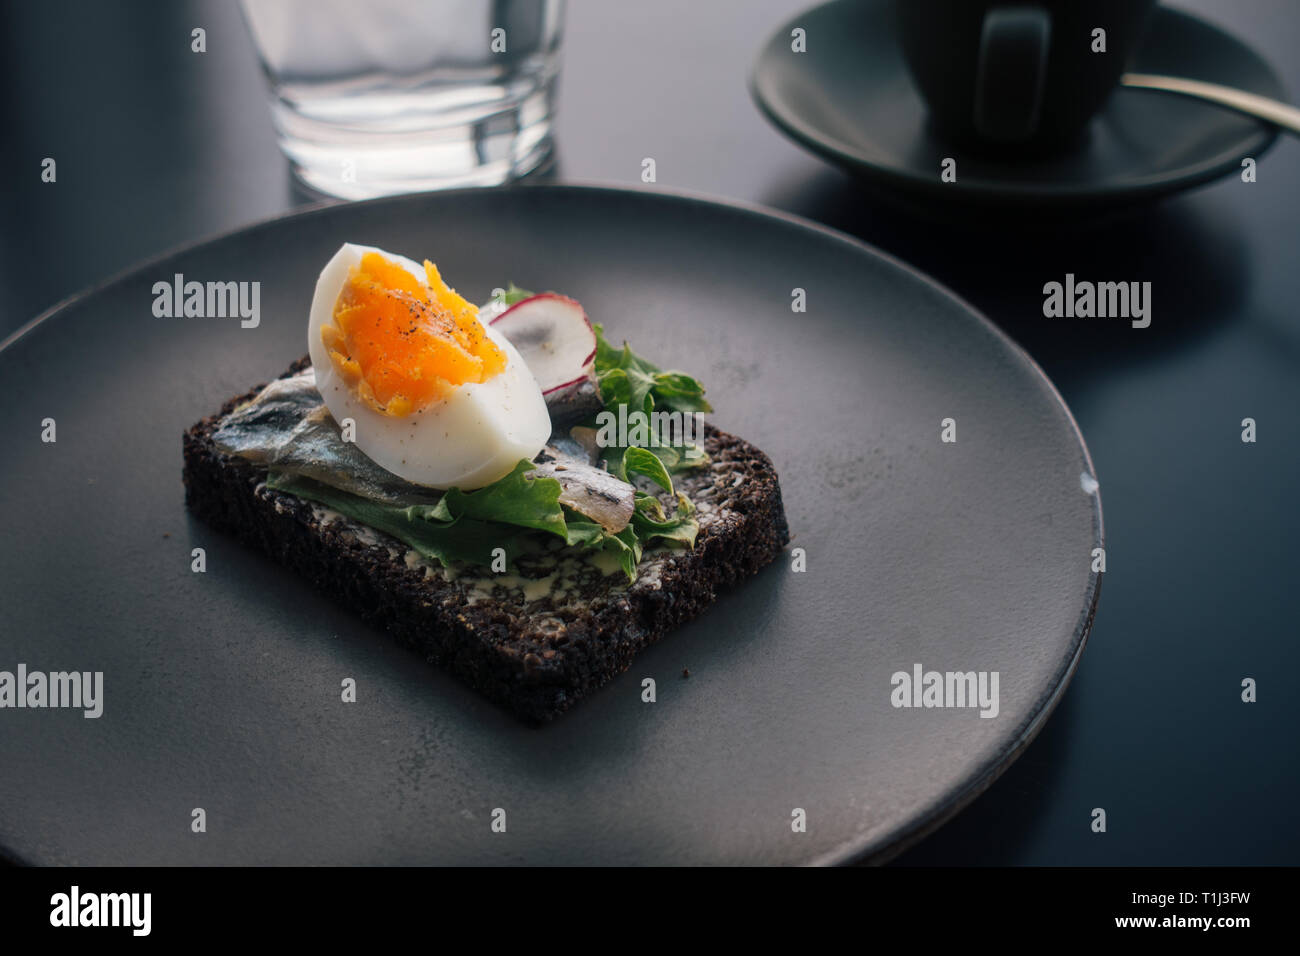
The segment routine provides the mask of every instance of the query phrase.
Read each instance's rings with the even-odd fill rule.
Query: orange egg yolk
[[[322,340],[339,375],[364,402],[378,412],[395,417],[406,416],[446,397],[452,390],[466,383],[483,383],[500,373],[506,366],[505,352],[487,336],[476,307],[447,286],[433,263],[424,261],[425,283],[401,265],[369,251],[350,271],[333,309],[332,323],[322,326]]]

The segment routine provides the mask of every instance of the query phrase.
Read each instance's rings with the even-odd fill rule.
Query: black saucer
[[[1076,152],[1050,157],[983,156],[951,145],[930,130],[924,105],[906,69],[897,42],[890,0],[838,0],[800,14],[778,29],[760,52],[751,81],[751,92],[762,111],[779,129],[812,151],[887,189],[949,200],[1050,205],[1120,203],[1144,200],[1200,184],[1240,169],[1243,157],[1258,157],[1273,143],[1277,132],[1270,126],[1215,105],[1149,91],[1118,88]],[[1193,77],[1284,100],[1286,92],[1268,64],[1248,46],[1205,21],[1174,10],[1158,7],[1145,42],[1129,69],[1139,72]],[[958,160],[957,183],[940,180],[941,160],[951,156]],[[805,29],[807,52],[791,51],[791,30]]]

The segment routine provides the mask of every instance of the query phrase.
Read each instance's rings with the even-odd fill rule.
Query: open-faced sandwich
[[[702,611],[724,587],[770,563],[789,539],[777,476],[766,454],[702,421],[709,408],[700,384],[685,373],[661,370],[629,348],[612,346],[573,298],[508,288],[480,310],[446,285],[433,264],[345,243],[319,274],[308,325],[308,355],[293,363],[278,380],[232,399],[184,434],[185,500],[194,514],[262,549],[490,698],[531,722],[549,719],[626,669],[636,652]]]

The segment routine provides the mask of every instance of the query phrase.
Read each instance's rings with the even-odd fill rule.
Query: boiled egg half
[[[480,321],[476,307],[447,286],[431,261],[421,264],[374,247],[344,244],[319,273],[311,308],[307,341],[318,387],[327,408],[337,423],[354,422],[356,447],[382,467],[408,481],[437,489],[482,487],[508,474],[521,459],[533,459],[548,440],[552,426],[540,387],[517,351],[505,337]]]

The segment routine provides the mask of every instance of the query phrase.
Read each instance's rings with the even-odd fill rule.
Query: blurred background
[[[761,117],[746,88],[753,61],[767,37],[805,5],[787,0],[663,0],[646,4],[570,0],[565,17],[553,152],[534,178],[641,186],[642,159],[655,158],[658,185],[774,206],[849,232],[930,273],[986,313],[1042,365],[1076,415],[1096,463],[1104,506],[1109,561],[1096,626],[1073,684],[1043,733],[1001,779],[960,816],[898,860],[904,864],[1294,864],[1300,861],[1300,824],[1293,812],[1300,787],[1297,606],[1300,452],[1300,143],[1284,137],[1259,161],[1258,182],[1247,187],[1235,176],[1160,202],[1104,214],[1002,221],[996,211],[959,216],[888,202],[788,141]],[[0,142],[0,339],[49,307],[151,256],[317,200],[291,178],[268,112],[264,79],[238,5],[230,0],[46,0],[0,4]],[[1168,5],[1203,17],[1254,46],[1295,96],[1300,87],[1300,6],[1292,0],[1184,1]],[[1151,280],[1154,291],[1154,324],[1138,333],[1121,322],[1043,319],[1041,284],[1070,272],[1086,278]],[[1111,829],[1103,839],[1089,832],[1089,810],[1106,806]],[[1239,422],[1248,415],[1259,422],[1259,442],[1242,450]],[[1240,679],[1259,681],[1259,703],[1240,703]],[[40,182],[43,158],[57,159],[57,186]],[[206,53],[191,52],[191,30],[206,30]]]

